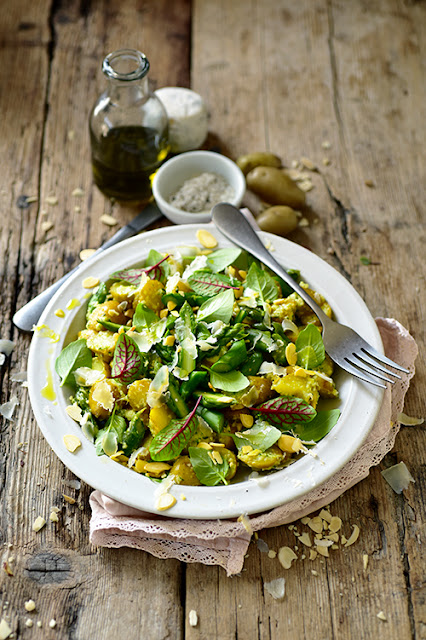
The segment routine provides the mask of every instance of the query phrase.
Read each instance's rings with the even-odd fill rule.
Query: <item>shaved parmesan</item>
[[[295,323],[288,319],[284,319],[281,324],[284,332],[289,331],[293,333],[297,336],[299,332],[299,329]]]
[[[0,415],[1,415],[7,420],[12,420],[12,419],[16,406],[20,405],[17,396],[12,396],[10,400],[4,404],[0,405]]]
[[[270,373],[274,375],[283,376],[287,375],[287,368],[276,364],[272,362],[263,362],[260,367],[258,373],[262,375],[262,374],[266,374]]]
[[[156,374],[154,378],[151,382],[148,390],[147,399],[147,403],[150,408],[156,407],[162,404],[165,398],[163,397],[167,390],[169,385],[169,371],[167,366],[163,365]]]
[[[384,478],[395,492],[399,494],[404,490],[408,488],[410,482],[416,482],[403,461],[397,464],[381,472],[381,473]]]
[[[265,582],[264,585],[265,590],[276,600],[280,600],[284,599],[285,595],[285,578],[278,578],[269,582]]]
[[[269,553],[269,547],[268,545],[263,539],[259,538],[256,541],[257,546],[260,552],[263,553]]]
[[[77,385],[82,386],[91,386],[95,383],[105,378],[105,374],[100,371],[95,370],[88,367],[78,367],[74,372],[75,379]]]
[[[10,355],[13,350],[15,346],[15,343],[7,339],[0,339],[0,353],[7,357]],[[4,357],[1,363],[0,361],[0,365],[4,363],[5,358]]]
[[[188,265],[183,273],[181,280],[184,282],[187,282],[189,278],[195,271],[205,269],[207,266],[207,256],[203,255],[194,258],[190,265]]]
[[[101,405],[106,411],[111,412],[114,406],[114,396],[111,389],[109,385],[105,380],[101,380],[96,386],[93,391],[92,396],[93,401]]]

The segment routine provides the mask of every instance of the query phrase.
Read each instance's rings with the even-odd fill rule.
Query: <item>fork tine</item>
[[[375,378],[367,373],[362,371],[350,363],[346,357],[344,360],[339,360],[339,365],[345,370],[349,373],[357,377],[366,382],[368,382],[376,386],[386,389],[386,385],[385,385],[380,382]]]
[[[369,345],[361,347],[361,350],[370,356],[382,363],[392,367],[404,373],[410,373],[407,369],[396,363],[385,356],[381,354]]]
[[[387,373],[387,370],[383,370],[380,365],[376,364],[374,368],[369,365],[358,353],[354,353],[352,357],[357,359],[355,362],[348,359],[354,366],[358,366],[363,372],[367,372],[375,376],[384,381],[394,384],[395,380],[387,377],[382,374]]]
[[[369,356],[365,350],[363,350],[362,354],[358,353],[354,353],[357,357],[361,359],[365,362],[370,364],[378,370],[385,374],[390,375],[400,380],[401,380],[401,376],[394,372],[384,367],[383,365],[373,358]]]

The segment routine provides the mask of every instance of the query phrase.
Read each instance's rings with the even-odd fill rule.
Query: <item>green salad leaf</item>
[[[189,447],[189,455],[192,466],[197,477],[201,483],[207,486],[215,486],[221,483],[228,484],[226,477],[229,470],[229,465],[226,459],[223,459],[222,463],[218,463],[212,459],[207,450],[196,447]]]
[[[261,269],[254,261],[250,266],[246,279],[246,286],[259,293],[260,300],[263,304],[269,301],[276,300],[279,296],[279,287],[275,279],[266,271]]]
[[[210,370],[210,382],[213,387],[229,393],[241,391],[247,387],[250,383],[248,378],[243,374],[240,371],[234,370],[228,372],[222,373]]]
[[[236,248],[226,248],[224,249],[220,249],[213,252],[208,256],[207,261],[207,265],[213,272],[217,273],[223,271],[227,266],[231,265],[239,258],[241,254],[241,250]]]
[[[321,334],[318,328],[313,324],[308,324],[299,334],[295,342],[297,357],[297,364],[306,369],[313,369],[321,364],[325,358],[325,350]]]
[[[294,425],[292,429],[295,435],[304,441],[312,441],[317,442],[327,435],[337,422],[340,416],[340,409],[333,409],[331,410],[326,410],[318,412],[316,416],[308,423]]]
[[[144,303],[139,303],[136,308],[136,310],[132,320],[133,324],[138,332],[148,328],[154,323],[158,322],[159,318],[155,312],[147,307]]]
[[[75,386],[75,381],[73,373],[78,367],[87,367],[91,368],[92,364],[92,353],[87,346],[85,339],[80,339],[71,343],[64,348],[56,360],[55,365],[55,369],[61,380],[61,385],[59,386],[70,385]]]
[[[235,433],[232,437],[238,449],[245,445],[249,445],[253,447],[253,449],[260,449],[262,452],[269,448],[274,444],[275,444],[281,435],[281,431],[267,422],[259,419],[250,429]]]
[[[234,294],[233,290],[229,289],[222,292],[203,302],[198,311],[197,316],[197,321],[214,322],[212,321],[220,320],[228,325],[232,316],[234,301]]]

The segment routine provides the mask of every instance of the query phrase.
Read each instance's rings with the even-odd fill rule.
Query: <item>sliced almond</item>
[[[80,251],[79,256],[82,261],[86,260],[94,254],[96,250],[94,249],[88,248]]]
[[[278,557],[279,561],[283,567],[283,568],[288,569],[290,568],[293,560],[297,559],[297,555],[290,547],[284,546],[279,549],[278,553]]]
[[[208,231],[204,229],[199,229],[196,233],[197,239],[201,245],[208,249],[212,249],[216,247],[218,243],[217,239]]]
[[[285,350],[285,354],[287,361],[290,366],[294,366],[297,362],[296,347],[294,343],[290,342],[287,346]]]
[[[315,516],[315,517],[309,520],[308,526],[316,533],[321,533],[323,530],[323,525],[322,520],[319,516]]]
[[[73,404],[66,407],[66,411],[67,415],[77,422],[80,422],[83,416],[81,409],[77,404]]]
[[[176,504],[176,498],[172,495],[169,493],[165,493],[161,495],[160,495],[157,501],[156,505],[156,509],[161,511],[166,510],[170,508]]]
[[[335,533],[340,530],[340,529],[342,525],[342,521],[339,517],[335,516],[334,516],[329,523],[329,530],[331,533]]]
[[[242,424],[245,428],[249,428],[253,425],[254,419],[252,415],[241,413],[240,416],[240,420]]]
[[[93,277],[94,276],[90,276],[86,278],[82,281],[82,286],[87,289],[91,289],[99,285],[100,281],[99,278]]]
[[[104,214],[100,217],[100,221],[104,224],[111,227],[116,226],[118,223],[118,221],[112,216],[108,214]]]
[[[350,537],[346,542],[344,547],[348,547],[355,543],[359,537],[360,531],[359,527],[355,524],[354,526],[353,524],[353,531]]]
[[[33,531],[38,532],[44,527],[46,523],[45,519],[41,516],[38,516],[33,523],[32,527]]]
[[[81,448],[81,443],[80,439],[76,436],[71,434],[72,435],[64,435],[63,437],[63,441],[65,445],[65,446],[69,452],[74,453],[80,446]]]

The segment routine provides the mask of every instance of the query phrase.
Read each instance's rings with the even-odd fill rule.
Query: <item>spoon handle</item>
[[[235,207],[227,203],[219,203],[212,208],[212,218],[214,223],[221,233],[238,246],[247,251],[258,259],[281,278],[312,308],[319,318],[321,322],[327,318],[321,308],[315,302],[281,266],[266,248],[253,228],[240,211]]]

